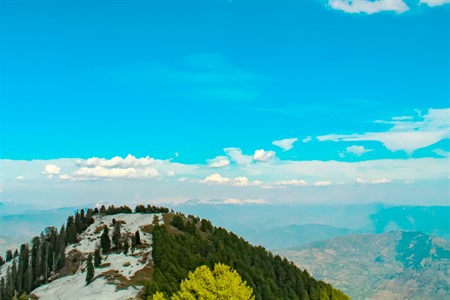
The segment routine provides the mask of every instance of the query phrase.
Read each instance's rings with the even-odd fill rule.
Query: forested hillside
[[[131,297],[151,300],[156,293],[163,294],[167,297],[177,292],[182,281],[187,278],[189,273],[202,266],[211,268],[218,263],[222,263],[236,270],[252,291],[254,299],[289,299],[332,300],[349,299],[346,295],[324,282],[315,280],[305,271],[301,271],[291,262],[267,251],[262,247],[255,247],[233,233],[223,228],[213,226],[208,220],[173,212],[166,208],[140,205],[133,211],[127,206],[84,210],[77,211],[74,216],[69,216],[66,223],[59,231],[54,227],[47,227],[41,235],[33,238],[31,245],[23,244],[18,251],[7,251],[6,261],[0,258],[0,299],[54,299],[55,295],[62,299],[95,299],[101,296],[110,299],[127,299]]]
[[[192,216],[185,218],[179,215],[166,215],[166,223],[171,218],[170,225],[157,225],[152,227],[154,268],[153,279],[145,289],[145,295],[151,295],[158,291],[171,294],[177,291],[181,280],[187,277],[189,271],[201,265],[212,266],[219,262],[227,264],[237,271],[253,290],[257,299],[349,299],[346,295],[324,282],[315,280],[305,271],[301,271],[291,262],[267,251],[262,247],[255,247],[233,233],[223,228],[213,227],[209,221],[196,218]]]

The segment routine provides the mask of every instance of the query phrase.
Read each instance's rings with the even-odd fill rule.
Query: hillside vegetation
[[[23,244],[18,251],[7,251],[6,260],[0,259],[0,300],[19,299],[52,299],[57,296],[62,299],[96,299],[101,296],[110,299],[127,299],[134,297],[140,299],[152,299],[155,294],[169,296],[179,292],[181,282],[188,277],[188,273],[200,267],[211,268],[218,263],[223,263],[236,270],[252,291],[254,299],[304,299],[313,300],[350,299],[344,294],[327,283],[313,279],[306,271],[301,271],[292,263],[259,247],[253,246],[233,233],[222,228],[214,227],[210,221],[173,212],[166,208],[138,205],[134,211],[125,206],[94,209],[82,210],[67,219],[67,223],[58,231],[55,227],[49,227],[39,236],[33,238],[31,245]]]

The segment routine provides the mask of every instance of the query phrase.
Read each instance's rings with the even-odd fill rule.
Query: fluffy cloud
[[[272,144],[279,147],[283,149],[283,151],[287,151],[293,148],[293,144],[298,141],[298,138],[286,138],[288,139],[277,140],[273,141]]]
[[[363,154],[372,151],[369,149],[365,149],[365,147],[363,146],[353,145],[346,148],[346,152],[352,154],[356,156],[361,156]]]
[[[214,173],[214,174],[208,176],[204,179],[197,182],[211,184],[227,185],[234,186],[251,186],[260,185],[262,182],[258,180],[250,181],[247,177],[243,176],[241,176],[233,178],[224,177],[218,173]]]
[[[420,0],[421,5],[422,4],[425,4],[431,7],[444,5],[450,3],[450,0]]]
[[[273,151],[266,151],[263,149],[259,149],[261,150],[256,150],[253,156],[253,160],[256,161],[266,162],[275,157],[275,152]]]
[[[393,126],[388,131],[382,132],[370,132],[362,134],[341,135],[337,134],[324,135],[317,138],[320,141],[380,141],[388,149],[392,151],[397,151],[402,150],[408,153],[411,153],[418,149],[427,147],[450,137],[450,128],[448,120],[450,109],[429,109],[427,115],[419,116],[417,121],[409,119],[398,120],[394,118],[390,121],[375,121],[379,123],[389,124]]]
[[[356,178],[356,183],[363,184],[383,184],[390,183],[391,181],[390,179],[384,178],[372,179],[368,179]]]
[[[90,167],[104,167],[108,168],[115,167],[143,167],[152,165],[156,160],[148,156],[141,158],[137,158],[129,153],[125,158],[120,157],[116,156],[110,159],[100,158],[95,157],[87,159],[83,164]]]
[[[216,158],[208,160],[208,167],[213,168],[218,168],[225,167],[230,165],[230,161],[228,157],[222,156],[221,156],[216,157]]]
[[[158,170],[149,167],[140,169],[136,168],[106,168],[101,166],[97,166],[93,168],[83,167],[79,169],[75,172],[74,177],[79,178],[93,178],[91,179],[100,178],[119,178],[128,179],[147,178],[151,178],[159,176]]]
[[[239,165],[246,165],[252,163],[253,159],[252,156],[246,155],[243,154],[241,149],[237,148],[225,148],[224,151],[229,157]]]
[[[48,164],[44,167],[44,171],[42,173],[46,175],[51,179],[54,175],[59,175],[61,170],[61,169],[54,164]]]
[[[22,182],[26,180],[27,179],[23,176],[18,176],[17,175],[16,180]]]
[[[328,4],[331,8],[349,13],[361,13],[372,14],[381,12],[386,11],[390,11],[398,13],[402,13],[410,9],[403,0],[377,0],[373,1],[369,0],[329,0]],[[433,0],[425,0],[428,1],[433,1]],[[435,2],[439,0],[434,0]]]

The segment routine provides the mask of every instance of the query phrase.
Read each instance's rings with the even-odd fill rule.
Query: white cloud
[[[307,185],[307,182],[303,180],[283,180],[281,181],[277,181],[276,180],[275,185],[297,185],[302,186]]]
[[[259,185],[263,182],[256,180],[252,181],[247,178],[248,177],[242,176],[241,176],[233,178],[224,177],[218,173],[214,173],[214,174],[208,176],[204,179],[197,182],[211,184],[227,185],[234,186],[252,186]]]
[[[266,151],[263,149],[259,149],[261,150],[256,150],[253,156],[253,160],[256,161],[266,162],[275,157],[275,152],[273,151]]]
[[[87,159],[83,164],[90,167],[95,167],[97,166],[110,168],[113,167],[143,167],[152,165],[156,160],[148,156],[141,158],[137,158],[129,153],[125,158],[119,157],[121,156],[116,156],[110,159],[100,158],[95,157]]]
[[[328,186],[332,184],[332,182],[330,181],[317,181],[312,185],[317,186]]]
[[[18,176],[17,175],[16,180],[22,182],[26,180],[27,179],[23,176]]]
[[[431,7],[444,5],[450,3],[450,0],[420,0],[421,5],[422,4],[425,4]]]
[[[61,169],[54,164],[47,164],[44,169],[43,174],[47,175],[50,180],[54,175],[59,175],[61,170]]]
[[[361,156],[363,154],[372,151],[369,149],[365,149],[365,147],[363,146],[353,145],[346,148],[346,150],[347,153],[350,153],[356,156]]]
[[[236,205],[253,204],[269,204],[270,202],[264,199],[260,198],[250,199],[228,198],[224,199],[193,199],[185,201],[179,202],[182,204],[192,204],[196,205],[201,204],[217,205],[224,204]]]
[[[392,120],[395,121],[400,121],[413,120],[413,117],[411,116],[399,116],[395,117],[392,117]]]
[[[91,179],[102,178],[115,178],[130,179],[147,178],[151,178],[159,176],[158,170],[150,167],[138,169],[139,168],[106,168],[101,166],[97,166],[92,168],[88,167],[83,167],[79,169],[74,173],[74,177],[79,178],[87,178]]]
[[[233,204],[237,205],[250,204],[268,204],[269,202],[263,199],[241,199],[233,198],[230,198],[226,199],[221,203],[226,204]]]
[[[310,136],[308,136],[303,139],[302,140],[303,143],[307,143],[311,141],[312,139],[312,137]]]
[[[388,131],[382,132],[369,132],[362,134],[341,135],[337,134],[326,135],[317,137],[319,141],[380,141],[389,151],[397,151],[402,150],[408,153],[412,153],[416,150],[430,146],[442,140],[450,137],[450,128],[448,120],[450,112],[450,108],[445,109],[429,109],[427,114],[419,116],[420,120],[415,121],[410,119],[402,120],[395,120],[384,122],[393,125]]]
[[[369,0],[329,0],[328,4],[331,8],[349,13],[361,13],[372,14],[381,12],[386,11],[390,11],[398,13],[402,13],[408,11],[409,7],[401,0],[377,0],[373,1]]]
[[[224,151],[231,159],[239,165],[246,165],[252,163],[253,159],[252,160],[252,156],[242,154],[242,150],[238,148],[225,148]]]
[[[383,184],[390,183],[392,180],[385,178],[372,179],[368,179],[356,178],[356,183],[363,184]]]
[[[445,150],[440,149],[436,149],[432,151],[434,152],[434,153],[442,157],[446,157],[449,158],[450,156],[450,152],[445,151]]]
[[[281,148],[285,151],[287,151],[293,148],[293,144],[298,141],[298,138],[286,138],[288,139],[277,140],[273,141],[272,144]]]
[[[162,176],[173,177],[177,174],[190,174],[199,167],[196,165],[190,165],[178,163],[174,163],[169,160],[163,160],[151,158],[149,156],[138,158],[129,154],[124,158],[117,156],[110,159],[100,158],[95,157],[84,160],[80,159],[73,160],[74,164],[76,168],[65,174],[60,175],[59,179],[62,181],[80,181],[87,180],[110,179],[149,179]],[[65,168],[70,169],[67,165]]]
[[[204,179],[199,182],[203,183],[207,183],[220,184],[224,184],[230,181],[230,178],[223,177],[223,176],[217,173],[215,173],[213,174],[208,176]]]
[[[207,161],[208,165],[208,167],[213,168],[218,168],[225,167],[230,165],[230,161],[228,157],[224,156],[218,156],[217,158],[211,159]]]

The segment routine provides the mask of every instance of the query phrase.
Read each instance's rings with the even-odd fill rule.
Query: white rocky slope
[[[163,222],[161,214],[117,214],[106,216],[94,216],[95,222],[88,227],[79,237],[80,242],[66,247],[66,256],[74,261],[74,266],[70,266],[75,273],[57,279],[32,291],[31,298],[58,300],[105,299],[133,299],[143,287],[136,284],[140,275],[145,276],[151,268],[152,258],[151,254],[152,237],[150,233],[145,232],[145,226],[152,224],[155,215],[159,217],[159,223]],[[94,282],[86,286],[86,263],[89,253],[93,253],[100,240],[104,225],[108,225],[111,240],[113,231],[113,219],[121,224],[121,237],[129,239],[138,230],[140,234],[141,245],[133,251],[129,251],[128,255],[112,251],[110,255],[102,255],[102,263],[99,268],[95,268]]]

